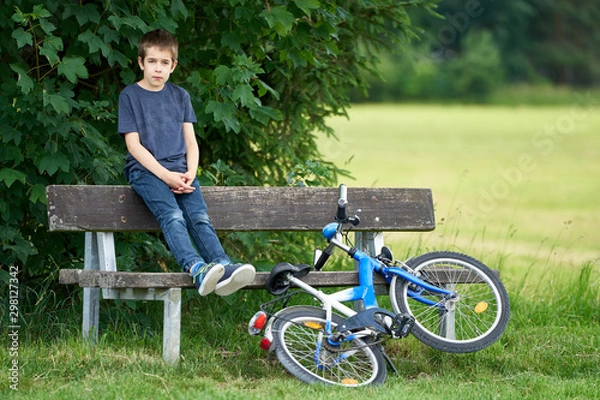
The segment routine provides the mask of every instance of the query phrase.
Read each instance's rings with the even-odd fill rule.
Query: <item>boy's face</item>
[[[143,79],[138,83],[147,90],[158,91],[162,90],[170,75],[174,70],[177,64],[177,60],[173,60],[171,51],[161,49],[157,47],[149,47],[146,52],[145,58],[138,57],[138,63],[144,74]]]

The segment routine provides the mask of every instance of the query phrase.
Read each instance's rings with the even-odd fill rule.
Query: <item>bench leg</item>
[[[453,340],[456,338],[455,316],[455,312],[452,308],[452,310],[448,310],[443,313],[440,310],[440,314],[439,329],[440,335]],[[455,284],[444,284],[446,290],[453,291],[455,290]]]
[[[82,333],[84,338],[88,340],[92,343],[96,343],[98,336],[99,315],[100,293],[100,288],[84,288],[83,293]],[[85,232],[85,247],[84,270],[99,270],[99,257],[96,232]]]
[[[177,366],[180,354],[180,333],[181,311],[181,288],[173,288],[166,291],[161,297],[164,302],[163,333],[163,359],[169,364],[173,366]]]

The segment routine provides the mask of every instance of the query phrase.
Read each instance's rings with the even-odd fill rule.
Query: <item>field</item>
[[[434,232],[422,234],[408,233],[388,235],[387,242],[401,255],[437,248],[448,248],[469,253],[495,266],[500,262],[505,278],[519,283],[532,266],[537,278],[551,268],[572,271],[588,261],[597,263],[600,258],[600,205],[597,201],[600,191],[600,114],[583,96],[573,99],[573,106],[531,107],[430,106],[364,105],[356,106],[349,111],[350,119],[338,118],[331,122],[340,141],[321,139],[321,147],[331,160],[350,171],[355,180],[340,179],[350,186],[407,187],[427,187],[432,189],[438,226]]]
[[[600,109],[584,97],[573,100],[573,106],[528,107],[411,105],[353,106],[350,121],[341,118],[331,121],[341,142],[320,138],[324,155],[349,171],[356,179],[342,179],[348,186],[430,187],[433,191],[438,227],[431,233],[404,233],[385,236],[398,258],[440,248],[466,252],[499,269],[510,293],[512,317],[506,332],[498,342],[481,352],[461,355],[440,353],[425,347],[413,338],[386,343],[386,351],[400,372],[395,377],[390,370],[385,385],[352,390],[301,384],[258,348],[258,339],[246,334],[246,323],[261,302],[272,298],[265,293],[242,291],[229,298],[203,297],[186,292],[182,320],[182,358],[178,369],[162,363],[162,304],[139,304],[137,309],[126,303],[102,302],[100,341],[93,348],[80,338],[80,292],[74,292],[73,301],[57,297],[53,291],[39,292],[39,301],[57,305],[55,314],[26,316],[19,331],[17,357],[9,344],[0,348],[3,369],[0,398],[63,399],[197,398],[224,399],[369,398],[470,399],[511,398],[542,399],[595,399],[600,391],[600,249],[597,243],[600,231]],[[10,389],[7,379],[15,359],[19,364],[17,392]]]

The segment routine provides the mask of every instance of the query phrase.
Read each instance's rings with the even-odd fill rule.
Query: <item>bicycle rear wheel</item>
[[[277,315],[277,319],[273,324],[272,330],[276,356],[283,366],[292,374],[302,381],[308,383],[322,382],[327,384],[351,387],[384,383],[386,376],[386,362],[379,345],[369,345],[366,341],[358,339],[344,344],[335,349],[324,345],[325,335],[326,316],[325,311],[319,308],[307,306],[294,306],[286,309]],[[333,314],[332,319],[332,329],[344,320],[341,316]]]
[[[393,309],[397,313],[408,313],[416,318],[411,333],[422,342],[441,351],[456,353],[464,353],[478,351],[494,343],[503,333],[508,323],[510,315],[509,299],[506,290],[497,275],[480,261],[463,254],[445,251],[426,253],[406,263],[422,279],[435,286],[442,287],[457,294],[456,299],[447,299],[437,294],[425,291],[413,284],[397,277],[393,278],[390,287],[390,296]],[[434,305],[426,304],[409,295],[409,292],[420,292],[420,296]]]

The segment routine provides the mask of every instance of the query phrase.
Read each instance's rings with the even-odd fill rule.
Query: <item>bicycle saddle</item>
[[[311,267],[306,264],[302,264],[292,265],[289,263],[282,262],[277,264],[271,271],[265,285],[266,289],[273,295],[280,295],[286,292],[290,285],[288,273],[297,278],[307,275],[310,271]]]

